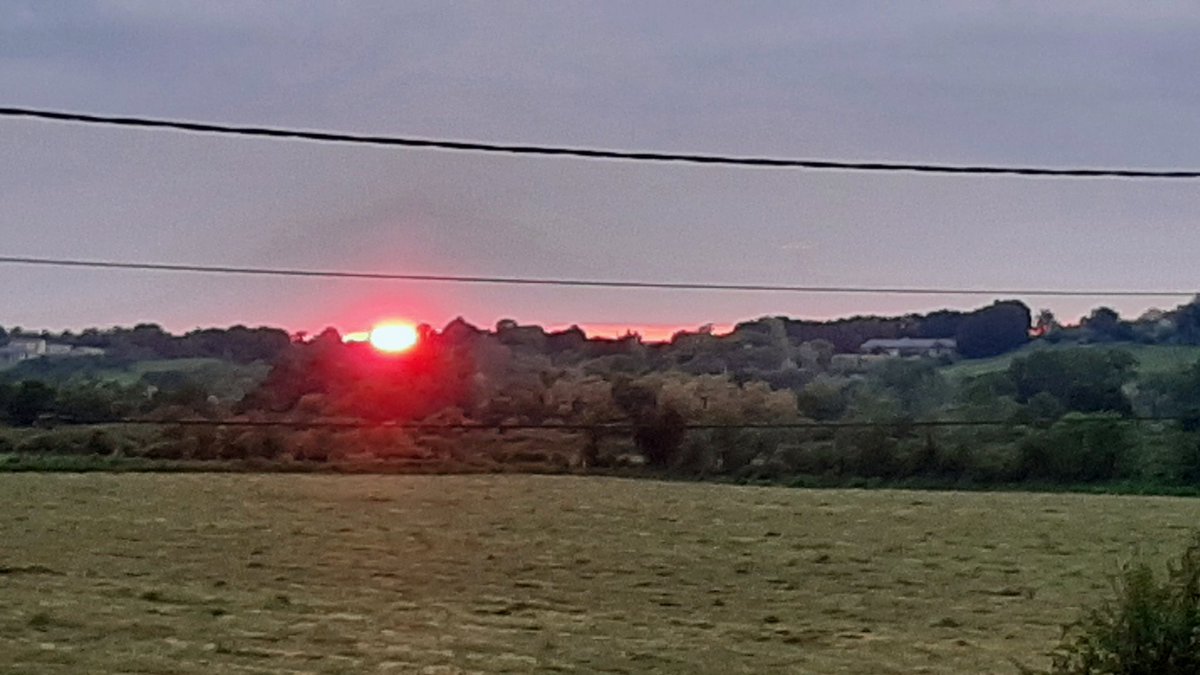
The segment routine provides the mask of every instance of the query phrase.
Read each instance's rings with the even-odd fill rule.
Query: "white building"
[[[96,356],[105,354],[103,349],[88,347],[76,347],[71,345],[49,342],[43,338],[23,337],[12,337],[6,345],[0,346],[0,366],[13,364],[32,359],[47,357],[63,357]]]
[[[957,345],[955,339],[933,339],[901,338],[899,339],[874,339],[868,340],[861,345],[860,352],[864,354],[883,355],[899,357],[952,355],[956,352]]]

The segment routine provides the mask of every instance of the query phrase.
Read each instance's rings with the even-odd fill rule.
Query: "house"
[[[11,365],[27,360],[46,357],[60,357],[99,356],[105,353],[103,349],[88,347],[78,347],[70,345],[50,342],[43,338],[23,337],[12,337],[6,345],[0,346],[0,366]]]
[[[901,338],[899,339],[874,339],[868,340],[862,344],[859,351],[863,354],[882,355],[897,357],[929,357],[955,354],[957,345],[955,339],[933,339]]]
[[[10,339],[8,343],[0,348],[0,364],[11,364],[26,360],[43,356],[47,353],[47,344],[45,340],[40,338],[29,338],[15,337]]]

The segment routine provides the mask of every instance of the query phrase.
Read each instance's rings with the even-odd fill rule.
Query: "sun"
[[[400,353],[410,350],[418,343],[419,339],[417,328],[412,323],[389,323],[375,326],[369,333],[368,340],[373,347],[381,352],[394,353]]]

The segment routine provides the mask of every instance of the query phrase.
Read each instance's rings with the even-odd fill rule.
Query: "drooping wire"
[[[1190,169],[1100,168],[1061,168],[1037,166],[919,163],[785,158],[623,150],[531,144],[517,144],[346,133],[261,126],[244,126],[131,116],[113,116],[18,107],[0,107],[0,117],[41,119],[50,121],[135,128],[160,129],[197,133],[334,143],[518,155],[665,163],[679,163],[757,168],[797,169],[837,171],[940,174],[997,175],[1056,178],[1103,178],[1200,179],[1200,170]]]
[[[0,264],[120,270],[311,278],[323,278],[475,284],[673,290],[823,294],[927,295],[1042,297],[1195,297],[1198,291],[1174,289],[1146,290],[1114,289],[1097,290],[994,288],[802,285],[749,283],[667,282],[642,280],[549,278],[541,277],[455,275],[285,268],[98,260],[0,255]]]

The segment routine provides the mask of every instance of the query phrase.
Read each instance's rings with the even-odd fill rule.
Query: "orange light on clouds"
[[[410,323],[388,323],[375,326],[368,335],[368,340],[373,347],[381,352],[394,353],[400,353],[412,349],[419,342],[419,334],[416,326]]]

